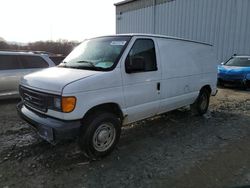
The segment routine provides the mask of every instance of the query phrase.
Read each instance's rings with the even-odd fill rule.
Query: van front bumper
[[[54,118],[48,116],[34,111],[25,106],[23,102],[20,102],[17,106],[17,111],[20,117],[31,125],[31,127],[35,129],[39,136],[45,140],[55,145],[58,141],[68,139],[72,139],[78,137],[80,132],[81,122],[80,120],[69,120],[71,121],[62,120]]]

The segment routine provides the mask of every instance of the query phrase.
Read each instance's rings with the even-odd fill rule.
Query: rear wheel
[[[208,109],[210,98],[210,92],[206,89],[202,89],[200,92],[198,97],[194,103],[190,105],[191,109],[193,113],[198,115],[202,115],[206,113]]]
[[[86,125],[82,126],[86,126],[82,131],[80,135],[79,144],[80,147],[84,152],[87,157],[93,160],[95,160],[103,157],[107,155],[111,152],[112,152],[119,140],[121,131],[121,123],[119,119],[114,114],[106,112],[100,112],[94,114],[86,120]]]

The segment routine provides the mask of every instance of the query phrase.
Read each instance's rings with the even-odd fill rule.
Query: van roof
[[[237,58],[250,58],[250,55],[235,55],[232,57]]]
[[[123,0],[125,1],[118,2],[113,5],[117,6],[121,5],[135,1],[137,0]]]
[[[132,36],[130,37],[135,36],[139,36],[152,37],[163,38],[170,39],[179,40],[183,41],[196,43],[205,45],[214,46],[211,44],[203,42],[199,41],[198,41],[187,39],[176,37],[163,35],[153,34],[137,33],[125,33],[127,34],[123,34],[109,35],[110,36]]]

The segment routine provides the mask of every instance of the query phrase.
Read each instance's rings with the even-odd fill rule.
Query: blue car
[[[218,85],[223,86],[226,84],[227,85],[231,85],[243,87],[245,89],[249,88],[250,86],[250,56],[233,56],[233,57],[229,59],[226,63],[222,63],[222,64],[218,66]]]

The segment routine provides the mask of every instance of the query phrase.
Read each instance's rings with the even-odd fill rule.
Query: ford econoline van
[[[80,146],[88,157],[95,159],[105,156],[113,150],[119,139],[121,131],[121,126],[173,110],[191,104],[191,109],[197,114],[201,115],[207,112],[210,96],[216,94],[217,68],[217,62],[211,45],[182,39],[164,36],[141,34],[126,34],[124,35],[106,36],[85,40],[69,54],[59,66],[47,69],[24,76],[21,80],[19,89],[22,100],[17,107],[20,116],[34,127],[41,137],[51,143],[55,143],[62,139],[77,138]]]

